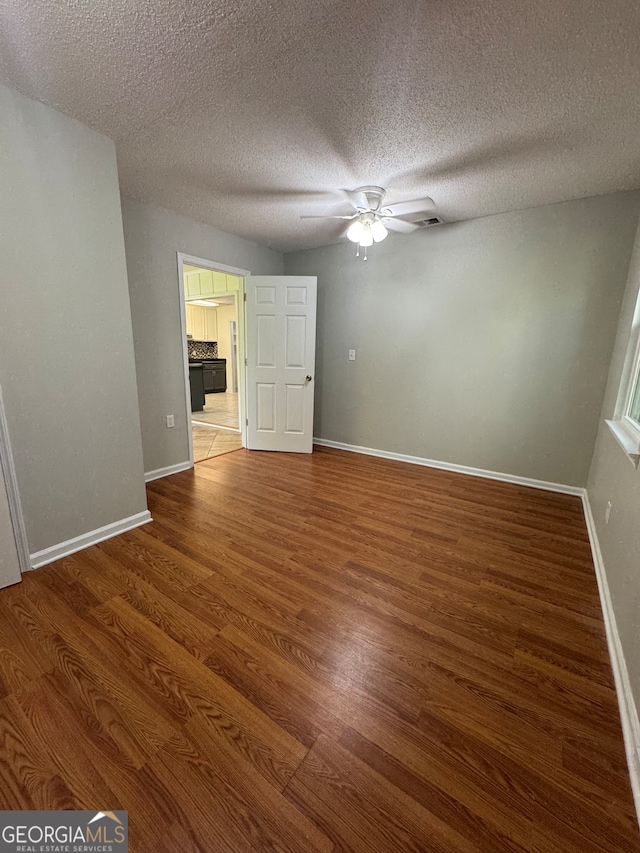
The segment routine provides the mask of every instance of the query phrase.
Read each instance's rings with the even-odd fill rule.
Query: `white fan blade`
[[[386,227],[391,230],[403,233],[410,233],[418,229],[418,225],[398,219],[383,217],[383,221]]]
[[[355,218],[359,213],[355,213],[351,215],[324,215],[326,216],[318,215],[301,215],[300,218],[310,218],[331,219],[335,219],[350,220]]]
[[[361,192],[345,191],[345,195],[349,202],[356,210],[361,209],[368,210],[370,209],[370,205],[365,193]]]
[[[424,198],[395,204],[388,208],[384,209],[386,215],[389,215],[394,217],[411,215],[412,214],[430,211],[436,206],[431,198],[426,197]]]

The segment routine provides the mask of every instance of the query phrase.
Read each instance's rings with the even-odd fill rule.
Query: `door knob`
[[[311,375],[307,375],[306,377],[306,381],[309,382],[312,380],[312,376]]]

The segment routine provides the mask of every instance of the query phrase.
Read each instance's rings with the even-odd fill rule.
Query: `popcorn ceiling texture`
[[[442,218],[451,221],[639,186],[640,90],[640,4],[635,0],[486,0],[394,0],[134,0],[92,4],[77,0],[2,0],[0,10],[0,80],[111,136],[116,141],[122,193],[282,250],[322,245],[339,239],[345,225],[339,221],[301,220],[299,215],[349,212],[336,190],[374,182],[389,189],[388,202],[431,195]]]

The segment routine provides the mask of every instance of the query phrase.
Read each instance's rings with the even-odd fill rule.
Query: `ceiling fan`
[[[364,248],[364,260],[367,260],[366,249],[374,243],[384,240],[390,230],[405,233],[411,233],[421,226],[402,218],[420,213],[432,211],[436,205],[430,197],[394,204],[390,207],[383,207],[382,203],[386,192],[383,188],[375,186],[364,186],[351,191],[343,191],[345,198],[354,209],[354,213],[347,215],[313,216],[304,216],[300,218],[327,218],[351,221],[351,225],[347,228],[346,235],[351,241],[358,244],[357,257],[361,248]]]

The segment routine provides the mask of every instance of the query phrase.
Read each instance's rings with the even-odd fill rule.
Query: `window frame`
[[[634,314],[614,414],[614,418],[606,421],[606,423],[636,469],[640,461],[640,422],[630,417],[629,412],[637,389],[640,384],[640,290],[637,295]]]

